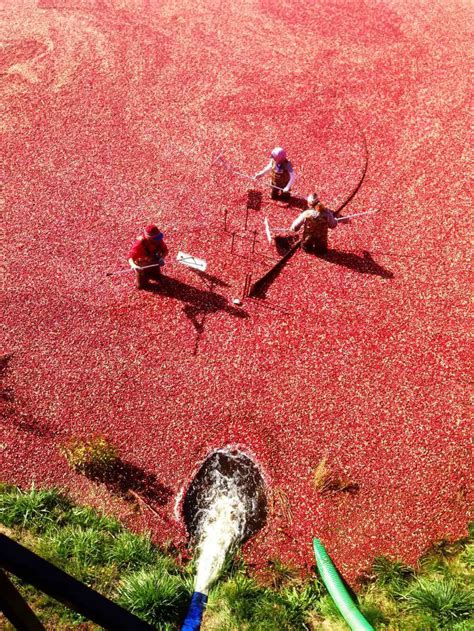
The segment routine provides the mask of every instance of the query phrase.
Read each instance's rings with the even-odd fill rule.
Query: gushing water
[[[265,523],[267,513],[263,479],[256,465],[245,455],[239,451],[223,450],[214,453],[206,460],[193,481],[186,495],[183,507],[186,523],[196,550],[196,566],[195,591],[207,594],[210,586],[220,573],[227,558],[234,553],[238,546],[260,529]]]
[[[213,496],[209,497],[209,508],[204,512],[201,524],[199,540],[197,547],[197,569],[195,583],[195,591],[207,593],[210,585],[218,576],[228,555],[233,552],[238,543],[242,540],[245,526],[245,506],[239,495],[237,486],[221,475],[218,471],[214,471],[215,484],[211,490]]]

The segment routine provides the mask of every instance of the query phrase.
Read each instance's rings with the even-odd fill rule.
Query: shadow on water
[[[303,211],[308,209],[307,199],[306,197],[294,196],[292,195],[288,200],[284,202],[279,202],[285,207],[289,209],[293,209],[293,208],[298,210]]]
[[[278,235],[274,237],[274,241],[277,252],[281,257],[287,254],[292,247],[300,238],[297,234],[292,235]]]
[[[229,285],[214,276],[200,272],[200,276],[206,285],[206,289],[200,289],[176,279],[163,275],[157,283],[150,286],[148,291],[174,299],[184,304],[183,311],[185,315],[191,322],[196,332],[196,336],[193,354],[197,354],[200,339],[204,331],[207,316],[212,313],[223,312],[230,316],[242,319],[249,318],[249,314],[241,308],[234,307],[224,296],[213,291],[215,286],[225,287]]]
[[[207,286],[210,292],[215,287],[229,287],[229,284],[218,277],[210,274],[206,272],[198,272],[199,278],[201,278]]]
[[[264,299],[269,288],[280,274],[288,262],[294,255],[300,247],[300,242],[299,238],[296,242],[292,241],[287,244],[281,244],[281,251],[283,254],[280,259],[276,264],[252,285],[249,292],[249,296],[255,298]]]
[[[13,402],[15,398],[13,390],[10,386],[4,385],[8,374],[9,368],[9,363],[14,353],[8,353],[10,354],[5,354],[0,357],[0,379],[1,387],[0,392],[1,400],[5,402]]]
[[[264,481],[259,469],[251,459],[243,453],[236,450],[223,450],[212,453],[204,462],[191,483],[185,497],[182,510],[184,519],[191,540],[194,545],[201,534],[201,523],[205,514],[212,506],[217,494],[226,492],[226,488],[231,487],[236,489],[245,508],[245,523],[239,543],[243,543],[259,531],[266,524],[268,508]]]
[[[258,211],[261,209],[262,201],[263,196],[261,191],[253,189],[247,191],[247,210],[253,210]]]
[[[40,438],[49,438],[57,436],[58,432],[54,430],[44,421],[40,422],[35,416],[26,410],[26,406],[23,400],[16,395],[13,387],[6,384],[10,368],[9,363],[13,356],[13,352],[0,357],[0,399],[2,406],[2,411],[5,421],[9,422],[19,430]]]
[[[362,256],[354,253],[331,250],[320,257],[329,262],[346,267],[363,274],[374,275],[389,279],[393,278],[394,276],[393,272],[383,267],[374,260],[370,252],[364,250]]]
[[[93,469],[85,472],[86,477],[95,482],[103,483],[112,493],[126,498],[133,492],[138,494],[144,499],[152,504],[163,506],[168,502],[172,495],[172,490],[158,481],[156,475],[130,462],[119,459],[113,466],[104,471],[96,471]]]
[[[333,250],[329,250],[327,253],[318,255],[309,253],[305,255],[323,259],[330,263],[346,267],[362,274],[380,276],[381,278],[390,279],[394,278],[393,272],[376,262],[369,251],[363,251],[362,256],[351,252],[345,252]],[[282,236],[274,238],[277,251],[281,256],[280,260],[263,276],[254,283],[250,290],[250,296],[256,298],[264,299],[269,288],[280,274],[288,262],[299,248],[300,241],[295,239],[294,235]]]
[[[184,311],[193,322],[196,329],[199,330],[199,325],[193,321],[195,316],[200,313],[208,314],[222,311],[233,317],[242,318],[249,318],[248,313],[241,308],[237,308],[230,304],[226,298],[220,294],[216,293],[211,289],[200,289],[178,280],[170,277],[163,276],[161,280],[155,285],[150,285],[148,291],[174,299],[184,303],[185,305]]]

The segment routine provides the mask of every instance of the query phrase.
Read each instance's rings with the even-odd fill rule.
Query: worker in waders
[[[304,251],[316,254],[323,254],[327,253],[328,247],[328,229],[333,229],[337,227],[337,222],[332,212],[320,202],[317,194],[313,193],[307,197],[308,209],[299,215],[291,225],[290,230],[296,233],[303,225],[303,234],[301,246]]]
[[[161,267],[165,265],[165,258],[168,253],[168,248],[165,243],[163,234],[156,225],[152,224],[145,227],[143,231],[137,238],[128,255],[128,261],[131,267],[135,270],[136,278],[136,285],[138,289],[143,289],[147,287],[149,280],[155,280],[159,281],[161,278]]]
[[[291,188],[295,178],[295,174],[291,163],[287,158],[286,150],[281,147],[275,147],[271,153],[269,163],[260,172],[256,173],[254,177],[258,179],[269,173],[271,174],[271,199],[280,199],[285,201],[289,200]]]

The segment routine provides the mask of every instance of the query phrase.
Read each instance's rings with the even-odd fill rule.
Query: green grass
[[[294,586],[284,589],[281,593],[281,603],[284,608],[287,619],[290,624],[297,625],[302,625],[307,622],[308,612],[315,610],[317,605],[324,593],[323,587],[314,580],[305,584]]]
[[[86,528],[92,528],[98,530],[104,530],[113,533],[117,533],[122,532],[123,528],[118,520],[102,514],[89,507],[77,506],[73,506],[68,512],[66,522],[70,525],[74,525]]]
[[[57,489],[24,491],[7,485],[0,485],[0,523],[8,529],[8,535],[163,631],[179,629],[190,599],[195,566],[193,561],[183,567],[178,566],[171,555],[153,545],[148,534],[136,535],[125,529],[117,520],[86,507],[77,506]],[[442,541],[421,559],[417,571],[396,559],[376,557],[369,578],[358,593],[360,610],[378,631],[470,631],[474,629],[474,596],[472,588],[474,569],[474,547],[472,527],[470,537],[454,543]],[[272,558],[259,580],[251,576],[239,553],[232,559],[228,559],[221,577],[211,591],[202,627],[203,631],[297,631],[323,629],[327,631],[344,631],[349,629],[319,579],[301,580],[297,570]],[[91,631],[99,628],[33,588],[13,579],[47,629],[58,631],[76,629]],[[0,627],[10,631],[11,627],[0,616]]]
[[[330,596],[326,592],[318,602],[316,608],[316,612],[321,619],[326,619],[334,621],[342,621],[342,617],[334,602]],[[342,628],[348,628],[347,626]]]
[[[43,532],[60,520],[65,512],[69,511],[71,507],[71,502],[56,489],[44,490],[37,490],[33,487],[28,491],[23,491],[15,487],[3,486],[0,492],[0,523],[10,528],[16,527],[25,528],[37,532]]]
[[[415,579],[414,583],[410,586],[404,595],[404,599],[410,609],[421,610],[431,615],[438,623],[440,627],[446,626],[448,628],[465,618],[471,617],[474,613],[474,590],[461,587],[451,578],[438,580],[421,577]]]
[[[174,628],[169,625],[175,623],[184,613],[191,597],[192,590],[191,585],[184,580],[181,576],[175,573],[171,574],[162,570],[162,568],[146,568],[134,572],[123,578],[117,590],[118,602],[134,614],[161,629]]]
[[[268,562],[268,566],[264,576],[264,582],[270,587],[274,589],[280,589],[290,585],[296,581],[299,577],[299,571],[294,567],[283,563],[278,559],[272,559]]]
[[[211,591],[204,629],[218,629],[222,631],[253,630],[258,631],[271,631],[275,629],[288,630],[293,628],[290,618],[287,614],[283,600],[278,593],[260,585],[251,577],[241,574],[236,574],[217,586]]]
[[[316,606],[322,595],[322,586],[316,581],[303,582],[291,575],[292,585],[280,590],[271,589],[242,572],[238,572],[219,582],[211,592],[203,629],[210,630],[231,631],[243,629],[259,631],[270,631],[278,629],[285,631],[294,631],[307,628],[311,616],[315,611]]]
[[[379,629],[382,625],[386,625],[389,623],[390,619],[386,612],[384,611],[383,607],[374,602],[369,599],[365,599],[360,603],[359,608],[361,612],[366,619],[374,628]]]
[[[168,620],[184,614],[188,600],[189,582],[171,556],[155,547],[147,535],[136,535],[126,530],[117,520],[101,514],[91,508],[76,506],[58,490],[38,490],[34,488],[25,491],[6,485],[0,485],[0,523],[8,529],[8,535],[71,575],[113,600],[130,603],[130,609],[149,619],[139,601],[147,594],[146,587],[151,585],[143,579],[147,571],[162,577],[156,584],[161,587],[154,595],[152,611],[163,610]],[[14,579],[18,587],[48,629],[71,629],[79,625],[84,629],[94,629],[99,628],[44,594]]]
[[[113,535],[109,532],[92,528],[84,528],[74,525],[68,525],[59,529],[51,529],[46,533],[42,540],[42,547],[45,553],[48,551],[63,564],[69,563],[73,561],[79,564],[88,563],[92,565],[103,564],[107,561],[107,550],[111,545]]]
[[[107,531],[90,528],[84,528],[74,525],[66,525],[61,528],[50,528],[37,543],[36,552],[41,556],[80,580],[103,593],[103,589],[107,589],[111,579],[115,579],[118,574],[118,567],[107,563],[108,550],[112,546],[115,535]]]
[[[153,545],[149,536],[145,535],[136,535],[128,531],[124,531],[117,534],[108,548],[106,556],[108,562],[113,563],[118,567],[125,570],[136,569],[158,563],[158,556],[156,548]],[[169,561],[171,566],[172,561],[167,557],[162,557]]]
[[[474,569],[474,544],[471,544],[466,546],[466,547],[461,554],[461,560],[465,565],[468,570],[472,572]]]
[[[391,590],[399,591],[404,588],[414,575],[414,570],[402,562],[384,557],[376,557],[373,563],[372,568],[373,574],[375,575],[377,584],[382,587],[385,587]]]

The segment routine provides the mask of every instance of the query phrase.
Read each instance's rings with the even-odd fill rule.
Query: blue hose
[[[199,631],[201,625],[203,613],[207,603],[208,597],[207,595],[199,592],[194,592],[191,600],[185,620],[182,627],[182,631]]]

